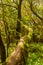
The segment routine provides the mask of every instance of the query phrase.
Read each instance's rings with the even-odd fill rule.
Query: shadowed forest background
[[[43,0],[0,0],[0,65],[43,65]]]

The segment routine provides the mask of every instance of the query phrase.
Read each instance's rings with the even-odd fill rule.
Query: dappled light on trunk
[[[25,36],[24,35],[21,39],[20,37],[20,41],[18,42],[18,46],[17,47],[15,51],[14,49],[14,51],[11,55],[7,63],[7,65],[18,65],[20,61],[22,53],[22,48],[24,45],[25,40]]]

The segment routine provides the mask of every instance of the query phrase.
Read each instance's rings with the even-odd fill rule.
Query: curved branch
[[[31,0],[30,7],[30,8],[33,13],[34,14],[41,20],[43,20],[43,18],[36,13],[33,9],[32,7],[33,5]]]
[[[16,9],[19,9],[15,6],[14,6],[7,4],[1,4],[0,2],[0,6],[1,5],[12,7]]]

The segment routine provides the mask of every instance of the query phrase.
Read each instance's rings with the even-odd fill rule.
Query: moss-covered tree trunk
[[[20,35],[19,35],[21,28],[21,22],[20,24],[21,18],[21,10],[22,0],[19,0],[18,9],[18,16],[17,25],[16,32],[16,36],[17,40],[20,39]]]

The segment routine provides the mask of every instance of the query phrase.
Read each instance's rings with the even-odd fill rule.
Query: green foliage
[[[28,54],[27,65],[43,65],[43,47],[42,49],[43,45],[42,43],[30,43],[29,46],[29,50]]]
[[[18,13],[18,8],[19,0],[18,1],[16,0],[12,1],[14,0],[0,0],[0,27],[2,39],[4,43],[6,49],[7,49],[7,45],[10,37],[10,44],[9,42],[10,45],[8,49],[8,55],[10,56],[11,53],[16,49],[17,45],[17,43],[16,45],[17,41],[16,34],[19,34],[20,37],[26,35],[27,36],[25,45],[27,46],[26,50],[28,51],[28,59],[26,59],[27,61],[27,65],[43,65],[43,20],[38,17],[39,15],[42,19],[43,17],[43,0],[27,0],[23,0],[21,8],[21,20],[18,20]],[[16,26],[20,26],[21,26],[20,31],[21,32],[17,32],[16,28],[18,27]],[[32,12],[31,10],[31,6],[29,5],[31,5],[31,1],[32,1],[32,9],[36,12]],[[20,21],[19,22],[21,25],[18,24],[18,25],[17,24],[18,21]],[[38,14],[38,16],[36,15],[34,14]],[[24,50],[24,45],[23,48]]]

